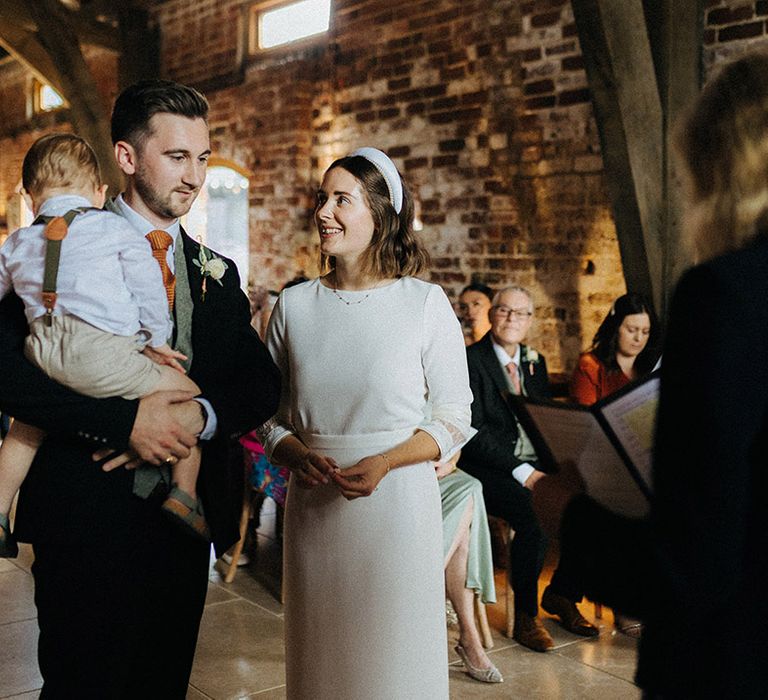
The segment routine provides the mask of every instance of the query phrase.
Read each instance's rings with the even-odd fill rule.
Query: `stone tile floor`
[[[267,700],[285,698],[282,640],[283,618],[279,595],[279,544],[275,537],[275,511],[264,507],[251,565],[240,567],[233,583],[227,585],[212,563],[208,594],[188,696],[189,700],[257,698]],[[450,690],[452,699],[495,698],[629,700],[642,696],[632,681],[635,664],[636,643],[623,635],[613,634],[611,613],[604,609],[600,638],[591,640],[576,637],[561,629],[551,617],[544,620],[556,643],[556,649],[546,654],[534,653],[501,635],[504,624],[503,574],[499,571],[496,578],[500,601],[487,609],[495,644],[489,654],[506,679],[502,685],[487,685],[472,680],[464,673],[453,648],[458,631],[449,627]],[[33,556],[25,545],[19,559],[0,561],[0,699],[26,700],[38,698],[41,682],[36,663],[37,634],[30,567]],[[591,619],[592,604],[584,603],[581,610]]]

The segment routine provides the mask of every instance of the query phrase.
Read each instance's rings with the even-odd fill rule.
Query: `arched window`
[[[237,266],[243,289],[247,289],[249,266],[248,190],[249,182],[246,171],[228,162],[212,158],[207,173],[206,182],[184,222],[185,229],[193,238],[201,240],[205,245],[233,260]]]

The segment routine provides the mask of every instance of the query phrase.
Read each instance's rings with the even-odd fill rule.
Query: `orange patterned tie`
[[[517,395],[521,395],[521,387],[520,378],[517,370],[518,370],[517,364],[514,362],[509,362],[506,366],[513,388],[514,393]]]
[[[173,241],[172,237],[165,230],[153,230],[145,235],[152,248],[152,253],[160,268],[168,300],[169,309],[173,310],[175,291],[175,277],[168,264],[167,259],[167,252]]]

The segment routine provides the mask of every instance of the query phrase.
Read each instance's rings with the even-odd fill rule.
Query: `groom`
[[[117,161],[127,180],[127,188],[110,206],[134,225],[137,237],[161,229],[172,239],[166,262],[175,277],[174,346],[190,357],[189,375],[202,389],[195,401],[175,392],[159,392],[138,401],[87,398],[53,382],[26,361],[21,350],[27,329],[19,300],[13,294],[0,304],[0,409],[48,432],[20,494],[15,531],[19,540],[34,544],[33,573],[40,631],[39,661],[44,683],[41,698],[185,698],[207,587],[209,547],[175,528],[161,516],[160,506],[167,488],[168,464],[185,455],[199,439],[203,450],[198,488],[216,550],[221,553],[237,540],[242,470],[228,468],[227,452],[234,438],[269,418],[276,411],[280,388],[279,372],[250,324],[249,306],[233,263],[195,243],[182,229],[177,218],[188,212],[203,184],[210,150],[206,99],[196,90],[168,81],[152,80],[129,87],[117,99],[112,117],[112,135]],[[133,495],[134,469],[138,464],[155,465],[158,485],[147,501]]]

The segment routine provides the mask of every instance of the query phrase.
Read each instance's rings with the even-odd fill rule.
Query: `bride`
[[[282,291],[268,328],[267,345],[283,373],[283,396],[278,414],[259,431],[271,461],[290,467],[292,474],[286,507],[284,564],[287,691],[288,698],[339,699],[448,698],[447,646],[445,626],[440,492],[432,463],[464,440],[469,433],[471,396],[461,329],[446,295],[439,287],[413,277],[425,269],[427,255],[412,231],[413,201],[392,161],[380,150],[366,147],[334,162],[326,172],[319,192],[314,216],[327,275]]]

